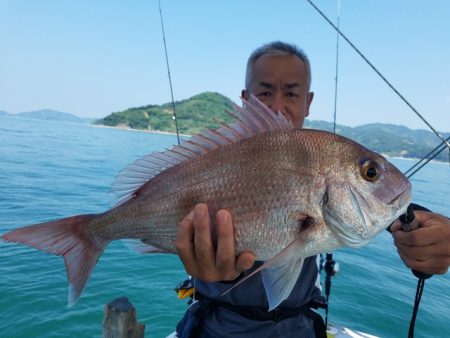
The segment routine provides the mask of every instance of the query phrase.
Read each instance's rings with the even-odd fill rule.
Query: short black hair
[[[249,85],[252,70],[255,63],[261,56],[266,55],[293,55],[298,57],[304,64],[306,68],[307,86],[309,91],[311,84],[311,68],[309,58],[303,50],[292,44],[287,43],[280,41],[274,41],[263,45],[255,50],[250,56],[247,62],[245,84],[247,90]]]

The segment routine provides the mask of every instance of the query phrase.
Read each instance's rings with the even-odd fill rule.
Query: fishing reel
[[[340,269],[339,263],[333,260],[333,256],[331,252],[327,252],[324,260],[322,254],[321,257],[321,270],[324,270],[326,275],[325,282],[325,293],[328,302],[328,300],[331,290],[331,277],[335,276],[339,271]]]
[[[335,276],[339,272],[340,268],[339,263],[333,260],[333,256],[331,252],[327,252],[325,255],[325,260],[322,253],[320,256],[320,270],[324,270],[326,275],[325,280],[325,294],[326,298],[325,319],[325,326],[328,327],[328,319],[329,299],[331,291],[331,277]]]
[[[331,252],[327,252],[324,259],[323,254],[320,255],[320,270],[324,270],[327,276],[334,276],[340,271],[340,267],[339,263],[333,260],[333,257]]]

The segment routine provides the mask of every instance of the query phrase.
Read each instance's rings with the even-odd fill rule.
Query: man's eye
[[[266,97],[271,96],[271,93],[267,91],[266,92],[262,92],[257,95],[259,97]]]
[[[288,92],[287,95],[289,97],[298,97],[298,95],[296,93],[292,92]]]

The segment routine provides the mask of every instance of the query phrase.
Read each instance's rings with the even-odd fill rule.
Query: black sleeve
[[[413,208],[413,210],[425,211],[430,212],[432,211],[420,205],[413,203],[411,203],[411,204]]]

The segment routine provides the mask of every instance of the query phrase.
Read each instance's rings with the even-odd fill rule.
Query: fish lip
[[[397,201],[401,199],[404,199],[407,191],[411,190],[411,184],[408,180],[408,184],[405,185],[407,186],[403,189],[401,193],[400,193],[387,204],[390,205],[396,204]]]

